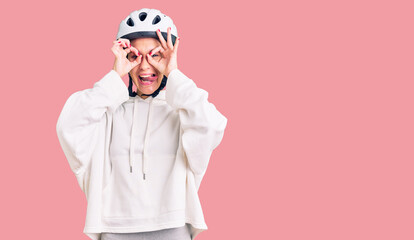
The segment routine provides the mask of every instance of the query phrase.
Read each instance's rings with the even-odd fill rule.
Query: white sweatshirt
[[[57,123],[57,135],[65,155],[87,199],[87,209],[84,233],[94,240],[99,240],[102,232],[112,232],[121,233],[150,231],[183,226],[187,223],[191,224],[192,239],[207,228],[198,195],[198,190],[213,150],[218,146],[222,139],[228,120],[207,100],[208,94],[205,90],[198,88],[194,82],[176,68],[169,74],[166,87],[155,98],[149,97],[144,100],[138,96],[130,98],[126,85],[118,74],[112,70],[94,84],[93,88],[76,92],[69,97],[62,110]]]

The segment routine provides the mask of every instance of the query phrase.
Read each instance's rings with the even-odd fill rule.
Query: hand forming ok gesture
[[[148,62],[156,68],[156,69],[167,77],[171,71],[178,68],[177,63],[177,51],[179,43],[180,38],[177,38],[175,42],[175,43],[174,47],[172,43],[171,32],[171,27],[169,27],[167,31],[167,43],[158,28],[157,33],[159,39],[161,43],[161,46],[159,46],[152,51],[148,54],[147,55]],[[161,53],[162,57],[159,61],[157,61],[152,58],[152,54],[159,51]]]
[[[111,49],[115,56],[115,61],[113,66],[113,70],[114,70],[122,77],[127,74],[130,70],[140,64],[142,59],[142,55],[140,55],[137,49],[132,46],[131,45],[129,39],[119,38],[119,40],[113,42],[113,46]],[[136,54],[137,58],[133,61],[128,60],[126,57],[128,53],[129,53],[132,52]]]

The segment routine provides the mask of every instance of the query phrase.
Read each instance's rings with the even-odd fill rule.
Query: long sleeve
[[[227,118],[220,113],[212,103],[208,102],[208,92],[197,87],[193,80],[184,75],[180,70],[175,69],[169,73],[166,88],[166,102],[175,109],[178,109],[181,127],[183,131],[182,138],[182,144],[190,167],[195,175],[204,175],[211,155],[213,151],[219,144],[223,137],[225,128],[227,124]]]
[[[117,72],[112,70],[100,80],[95,83],[92,88],[76,92],[69,97],[64,106],[58,119],[56,128],[59,141],[71,168],[77,177],[80,185],[83,191],[82,184],[83,174],[90,163],[92,155],[99,138],[104,136],[102,130],[99,126],[106,121],[105,113],[108,111],[113,112],[121,104],[129,98],[127,87]]]

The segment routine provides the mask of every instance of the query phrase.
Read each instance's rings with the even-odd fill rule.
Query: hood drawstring
[[[138,99],[139,98],[135,97],[134,102],[133,113],[132,126],[130,140],[130,155],[129,159],[130,171],[132,174],[133,162],[134,164],[133,158],[135,142],[134,135],[136,126],[135,125],[135,119],[137,118],[138,110]]]
[[[147,168],[147,163],[146,165],[147,157],[147,143],[149,140],[149,136],[151,120],[151,115],[153,104],[153,99],[155,98],[151,98],[150,101],[149,106],[149,110],[147,118],[147,125],[145,135],[143,153],[143,167],[142,165],[143,178],[145,181],[145,176]]]
[[[149,109],[147,117],[147,124],[145,134],[143,151],[142,164],[142,168],[143,178],[145,181],[145,176],[147,168],[147,163],[146,165],[147,157],[147,143],[149,140],[149,135],[151,119],[151,115],[153,104],[153,97],[151,97],[149,105]],[[136,132],[135,119],[137,118],[138,112],[138,96],[136,96],[134,100],[133,120],[132,121],[131,139],[130,144],[130,156],[129,161],[130,167],[130,171],[132,174],[133,162],[134,164],[133,158],[134,148],[135,144],[134,137],[135,130]]]

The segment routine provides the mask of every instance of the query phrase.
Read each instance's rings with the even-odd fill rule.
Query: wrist
[[[111,69],[114,71],[122,78],[123,76],[124,75],[115,69]]]
[[[167,78],[171,72],[176,69],[178,68],[174,68],[172,69],[171,69],[165,72],[167,73],[164,74]]]

